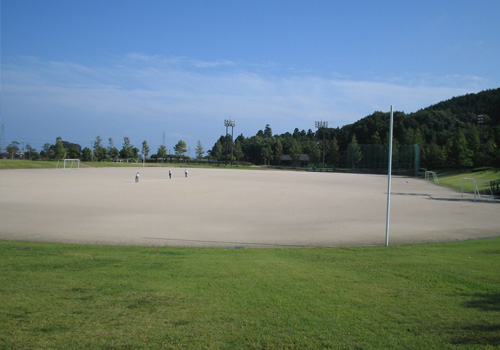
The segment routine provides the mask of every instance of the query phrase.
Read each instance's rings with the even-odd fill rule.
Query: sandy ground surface
[[[201,169],[190,168],[186,179],[183,168],[172,166],[173,178],[168,178],[168,168],[104,168],[13,170],[0,170],[0,239],[91,244],[162,246],[231,247],[297,247],[385,245],[387,196],[387,176],[309,172]],[[456,191],[413,178],[393,176],[392,182],[389,244],[397,244],[452,241],[500,236],[500,203],[496,201],[473,201],[470,195],[463,197]],[[139,184],[133,181],[137,170],[141,175]]]

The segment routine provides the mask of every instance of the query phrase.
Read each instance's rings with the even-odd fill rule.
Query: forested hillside
[[[402,145],[419,144],[421,151],[421,161],[420,166],[432,169],[446,167],[466,168],[488,166],[500,166],[500,88],[453,98],[410,114],[394,112],[394,148],[396,153]],[[233,145],[233,159],[237,161],[246,161],[255,164],[267,164],[280,165],[284,154],[298,160],[300,154],[308,154],[310,163],[322,163],[324,154],[325,163],[340,167],[351,167],[352,158],[359,160],[363,158],[362,150],[359,145],[388,145],[389,113],[375,112],[355,123],[338,128],[326,128],[315,131],[294,129],[293,133],[288,133],[273,136],[271,126],[267,125],[254,136],[250,137],[238,136]],[[212,157],[222,160],[230,154],[230,136],[221,136],[210,152]]]

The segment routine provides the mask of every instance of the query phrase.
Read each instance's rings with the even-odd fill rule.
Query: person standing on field
[[[185,172],[185,176],[187,179],[188,175],[188,170],[186,167]]]
[[[135,182],[139,182],[140,175],[138,171],[135,177]]]
[[[172,176],[172,171],[170,170],[168,172],[170,180]]]

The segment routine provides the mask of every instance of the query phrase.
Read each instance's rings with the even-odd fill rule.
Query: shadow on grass
[[[479,309],[485,311],[500,311],[500,293],[495,294],[476,294],[472,296],[476,299],[466,302],[465,305],[468,308],[474,308]]]
[[[500,323],[495,324],[476,324],[463,327],[461,331],[461,335],[455,338],[452,342],[453,344],[472,345],[481,345],[500,346]],[[473,299],[463,304],[467,308],[473,308],[488,312],[496,312],[500,311],[500,293],[494,294],[473,294]]]

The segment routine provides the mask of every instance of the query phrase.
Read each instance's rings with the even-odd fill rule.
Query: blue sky
[[[500,87],[500,27],[498,19],[500,4],[498,0],[414,1],[254,0],[250,1],[138,0],[1,0],[1,122],[4,126],[4,147],[14,140],[27,143],[40,151],[44,142],[54,143],[57,137],[89,147],[98,135],[107,147],[108,137],[120,148],[126,135],[136,147],[146,139],[154,153],[164,140],[169,151],[181,139],[187,142],[193,156],[198,139],[207,151],[225,131],[224,119],[236,119],[235,135],[253,136],[268,123],[276,135],[295,129],[313,129],[316,120],[328,121],[330,127],[340,127],[354,122],[376,111],[389,111],[391,104],[397,110],[409,113],[455,96]]]

